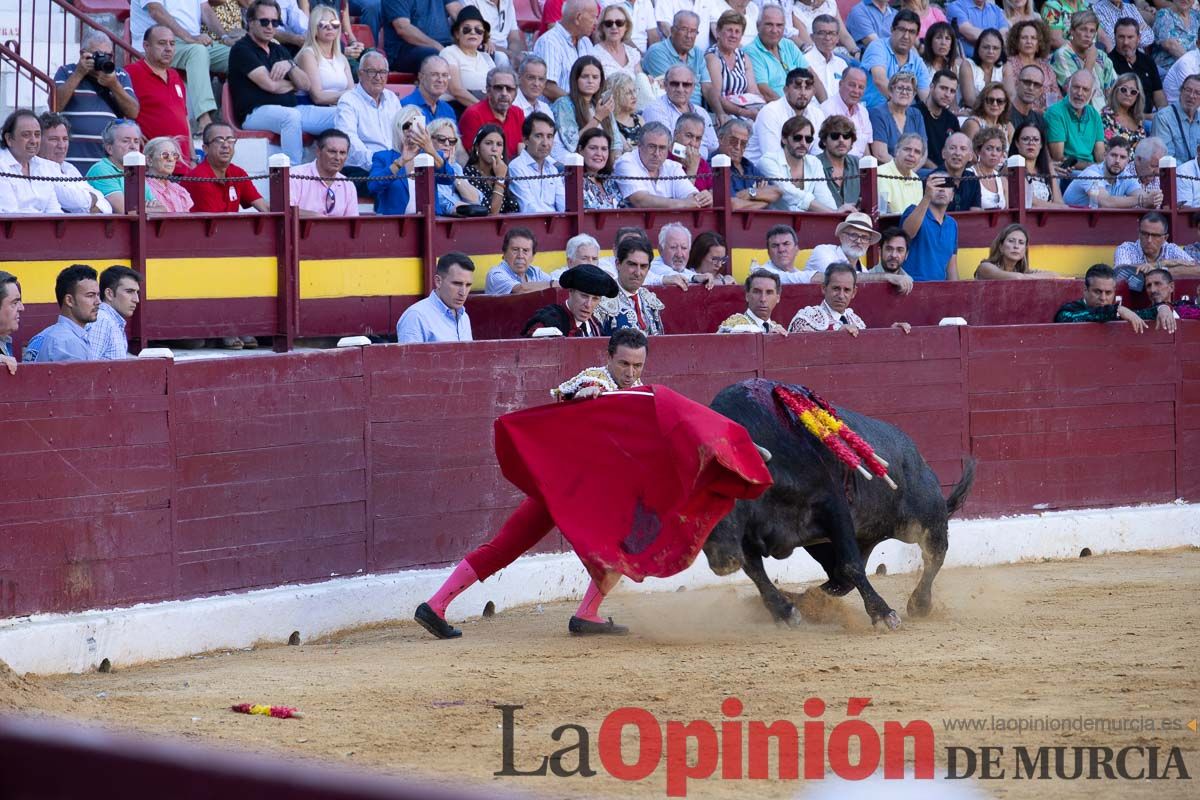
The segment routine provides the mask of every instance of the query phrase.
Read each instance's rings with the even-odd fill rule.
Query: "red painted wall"
[[[602,341],[558,339],[358,349],[193,362],[133,361],[105,364],[22,365],[15,377],[0,374],[0,617],[196,596],[353,574],[450,563],[491,534],[521,498],[499,473],[492,450],[492,423],[499,414],[549,401],[548,389],[581,369],[602,362]],[[652,339],[646,376],[704,403],[728,383],[758,375],[807,384],[835,402],[886,419],[911,434],[946,488],[960,477],[962,455],[977,457],[980,471],[965,514],[978,515],[1200,498],[1200,323],[1185,322],[1174,337],[1154,330],[1137,337],[1126,325],[1049,325],[869,330],[856,339],[838,332],[792,336],[671,336]],[[697,292],[697,318],[715,319],[724,302]],[[542,549],[563,548],[556,535]],[[887,321],[886,304],[873,311]]]

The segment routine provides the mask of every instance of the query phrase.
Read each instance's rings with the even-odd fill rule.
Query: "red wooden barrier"
[[[347,574],[447,564],[492,534],[521,497],[500,475],[493,456],[492,421],[502,413],[549,401],[548,389],[585,367],[604,363],[604,340],[539,340],[396,346],[201,362],[131,361],[107,364],[22,365],[16,376],[0,375],[0,486],[0,616],[76,610],[240,590]],[[810,385],[834,402],[885,419],[910,434],[945,487],[957,481],[966,453],[979,459],[979,473],[966,513],[984,515],[1200,498],[1200,324],[1184,322],[1174,337],[1158,330],[1135,336],[1126,325],[960,327],[868,330],[855,339],[841,332],[782,336],[668,336],[651,339],[646,377],[705,403],[722,387],[743,378],[763,376]],[[719,294],[690,291],[698,318],[730,306]],[[1031,282],[1011,285],[1018,294],[1046,284]],[[563,459],[586,457],[563,442]],[[540,549],[559,550],[564,543],[554,535]]]

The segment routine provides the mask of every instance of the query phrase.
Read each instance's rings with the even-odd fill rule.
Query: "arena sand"
[[[947,731],[943,721],[952,718],[1074,718],[1191,720],[1200,714],[1195,591],[1200,570],[1200,550],[1193,548],[986,568],[945,570],[934,585],[935,613],[890,635],[870,629],[857,594],[824,606],[830,622],[789,629],[774,626],[749,585],[663,594],[617,593],[604,609],[636,630],[630,638],[570,638],[565,631],[571,603],[518,608],[466,623],[462,640],[437,642],[412,623],[358,630],[317,642],[207,655],[96,674],[35,679],[0,673],[0,709],[16,707],[230,747],[258,749],[435,778],[438,782],[504,786],[547,797],[664,797],[665,768],[640,783],[626,783],[605,775],[596,756],[599,727],[607,713],[622,706],[643,706],[660,719],[722,721],[721,701],[732,694],[743,702],[745,720],[804,722],[803,700],[814,696],[827,702],[827,731],[844,719],[848,696],[873,698],[863,717],[870,722],[928,720],[935,730],[940,775],[946,746],[1147,746],[1181,747],[1192,781],[988,781],[981,787],[996,798],[1195,797],[1200,770],[1200,735],[1189,731],[1012,733]],[[578,723],[590,731],[594,778],[492,777],[501,767],[501,717],[494,704],[524,705],[516,718],[516,765],[525,770],[556,748],[549,733],[563,723]],[[791,797],[804,794],[805,784],[787,781],[691,781],[689,798]],[[228,705],[245,701],[299,706],[307,718],[284,721],[233,714]],[[875,577],[875,585],[902,615],[915,575]]]

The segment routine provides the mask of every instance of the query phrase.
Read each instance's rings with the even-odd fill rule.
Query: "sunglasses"
[[[671,88],[692,88],[695,84],[694,82],[684,81],[669,81],[667,85]]]
[[[810,144],[814,141],[814,136],[810,135],[799,134],[795,134],[790,137],[792,142],[797,143],[803,142]]]
[[[480,26],[469,26],[465,25],[459,28],[461,34],[466,35],[484,35],[484,29]]]
[[[493,84],[491,87],[491,90],[512,93],[516,93],[516,87],[512,85]]]
[[[449,147],[452,147],[457,145],[459,141],[457,138],[442,136],[433,136],[433,141],[438,144]]]
[[[282,26],[282,22],[280,19],[258,18],[255,21],[262,27],[270,27],[277,28]]]
[[[337,30],[341,28],[341,23],[334,21],[323,21],[318,24],[319,29],[332,30]]]
[[[1122,86],[1118,88],[1118,93],[1125,96],[1130,96],[1137,97],[1140,93],[1138,89],[1134,87],[1128,86]]]
[[[1005,105],[1007,101],[1007,97],[989,97],[985,99],[985,103],[989,105]]]
[[[730,262],[730,258],[728,256],[724,257],[712,257],[707,259],[712,265],[717,266],[724,266]]]
[[[624,19],[609,19],[602,22],[603,26],[610,28],[621,28],[625,27],[627,23]]]
[[[325,214],[330,214],[334,211],[336,204],[336,195],[332,186],[326,188],[324,207]]]
[[[854,141],[856,137],[854,133],[830,132],[827,137],[831,140],[841,140]]]

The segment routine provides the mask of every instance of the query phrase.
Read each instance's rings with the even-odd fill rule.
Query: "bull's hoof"
[[[794,606],[789,603],[782,611],[777,611],[772,608],[772,615],[778,625],[785,626],[793,628],[800,627],[804,621],[800,611]]]
[[[875,624],[882,623],[886,626],[889,631],[895,631],[901,627],[901,620],[897,613],[893,609],[885,615],[873,621]]]
[[[832,578],[824,583],[819,587],[822,591],[831,596],[836,597],[842,597],[848,594],[853,588],[853,584],[844,584],[835,582]]]
[[[932,605],[930,597],[919,597],[915,594],[909,598],[907,606],[907,614],[911,617],[926,617],[932,611]]]

